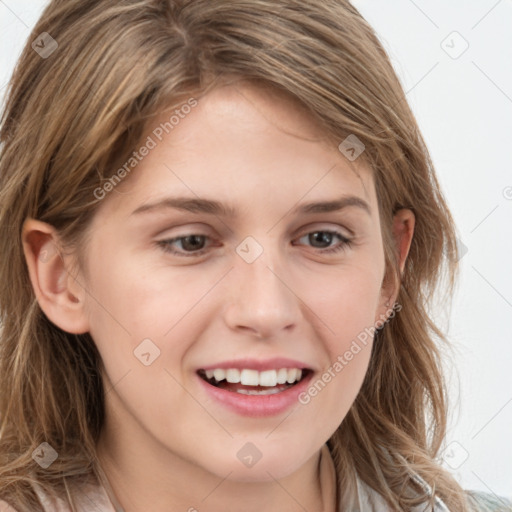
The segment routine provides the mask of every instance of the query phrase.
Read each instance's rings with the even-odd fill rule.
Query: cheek
[[[202,325],[198,320],[198,312],[203,311],[203,305],[199,303],[218,278],[206,272],[193,274],[183,267],[172,272],[167,268],[150,268],[127,258],[95,259],[90,269],[89,300],[90,333],[101,355],[108,377],[113,384],[129,375],[129,380],[137,383],[133,391],[137,397],[144,381],[154,389],[159,387],[153,385],[157,379],[168,381],[170,376],[162,372],[167,369],[181,382],[182,362],[189,348],[189,341],[200,337]],[[180,389],[167,390],[166,396],[171,396]]]
[[[337,356],[340,352],[345,350],[345,346],[364,329],[373,325],[375,317],[381,298],[382,273],[377,261],[370,264],[361,258],[356,262],[341,266],[332,272],[318,273],[312,277],[314,285],[303,282],[301,293],[308,305],[323,322],[328,347],[332,356]]]
[[[313,416],[324,417],[335,427],[342,421],[356,397],[366,374],[371,354],[375,329],[375,315],[380,302],[383,266],[379,267],[378,261],[361,258],[356,263],[341,267],[329,275],[316,275],[315,286],[303,287],[303,295],[318,318],[315,323],[322,334],[323,347],[326,354],[325,364],[320,373],[300,400],[302,404],[315,410]],[[325,410],[331,411],[333,416],[326,417]]]
[[[123,259],[102,260],[100,264],[92,265],[90,289],[90,314],[93,324],[98,329],[112,329],[121,334],[129,334],[134,344],[140,336],[161,339],[192,311],[195,306],[211,287],[215,277],[206,272],[195,272],[185,267],[173,269],[152,266],[127,257]]]
[[[152,418],[151,424],[168,426],[170,409],[184,417],[204,414],[204,410],[188,397],[181,384],[184,380],[182,363],[190,346],[201,334],[202,328],[196,317],[203,312],[202,305],[198,303],[205,295],[218,277],[203,273],[192,274],[183,267],[172,272],[167,268],[152,268],[134,260],[117,258],[90,265],[90,302],[91,334],[100,353],[109,382],[106,387],[112,387],[124,405],[138,418]],[[173,427],[175,434],[182,426],[178,424]],[[180,410],[181,403],[192,409]]]
[[[299,397],[299,402],[306,411],[308,416],[321,421],[327,437],[331,435],[343,421],[358,395],[366,374],[371,354],[372,341],[370,337],[365,343],[357,342],[347,345],[347,350],[341,353],[311,381],[308,387]]]
[[[346,278],[344,282],[319,295],[316,308],[322,321],[322,342],[326,357],[324,358],[325,364],[312,381],[299,400],[303,407],[309,408],[308,412],[312,417],[324,419],[326,432],[333,431],[340,425],[353,403],[360,389],[366,375],[371,354],[375,330],[374,321],[375,311],[379,298],[380,287],[375,284],[375,280],[352,274],[352,278]]]

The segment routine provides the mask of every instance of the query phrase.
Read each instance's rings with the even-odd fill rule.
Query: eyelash
[[[199,256],[205,253],[209,249],[202,249],[193,252],[185,253],[171,249],[171,245],[173,243],[193,236],[200,237],[211,238],[206,235],[192,233],[190,234],[169,239],[158,241],[157,244],[162,248],[164,252],[172,254],[181,257],[190,257]],[[352,241],[337,231],[327,230],[316,230],[304,234],[299,238],[317,233],[327,233],[338,237],[341,241],[339,244],[331,248],[323,249],[319,249],[319,252],[323,254],[333,254],[349,248],[352,246]]]

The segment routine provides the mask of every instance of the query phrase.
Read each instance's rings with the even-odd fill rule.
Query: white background
[[[375,29],[389,54],[406,92],[430,151],[443,189],[457,224],[460,241],[468,250],[461,262],[461,280],[450,315],[439,315],[439,322],[447,330],[455,351],[454,364],[447,363],[451,398],[453,404],[444,462],[465,488],[482,490],[512,497],[512,338],[510,325],[512,317],[512,0],[396,0],[383,2],[376,0],[353,0],[354,4]],[[16,60],[46,2],[31,0],[0,0],[0,96],[2,96]]]

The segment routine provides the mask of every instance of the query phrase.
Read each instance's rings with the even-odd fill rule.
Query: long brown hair
[[[182,104],[184,98],[199,98],[228,77],[246,79],[284,91],[307,108],[336,146],[352,133],[365,144],[364,157],[373,170],[379,202],[388,277],[399,279],[401,312],[377,332],[369,367],[361,390],[345,419],[329,441],[336,468],[339,490],[354,489],[356,476],[382,496],[393,510],[407,510],[428,498],[412,476],[419,475],[453,510],[466,511],[464,492],[437,461],[446,432],[447,396],[440,360],[446,340],[429,315],[429,306],[443,277],[450,297],[456,278],[457,249],[454,224],[437,181],[430,156],[391,64],[372,28],[347,0],[127,0],[119,3],[102,0],[52,0],[35,27],[15,69],[2,118],[0,166],[0,310],[2,326],[0,356],[0,496],[22,510],[39,510],[29,483],[36,482],[46,492],[59,494],[75,510],[73,491],[91,476],[98,477],[95,447],[104,419],[104,391],[101,378],[102,362],[90,334],[73,335],[60,330],[43,315],[31,286],[21,244],[21,228],[28,216],[54,225],[66,244],[80,255],[85,233],[99,201],[94,192],[133,151],[148,120],[162,110]],[[399,274],[391,230],[393,212],[402,207],[412,208],[416,217],[415,232],[403,275]],[[45,470],[33,462],[32,451],[46,441],[59,453],[56,461]],[[59,44],[45,59],[29,44],[44,31]]]

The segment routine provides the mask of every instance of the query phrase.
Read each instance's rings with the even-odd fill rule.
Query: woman
[[[20,59],[12,81],[2,124],[0,235],[5,242],[1,262],[2,289],[0,489],[4,510],[206,510],[210,511],[301,510],[510,510],[510,502],[464,491],[438,463],[446,426],[446,396],[437,343],[446,342],[426,310],[444,270],[453,288],[457,256],[453,221],[438,185],[426,147],[388,59],[371,28],[349,2],[249,1],[53,1],[46,9]]]

